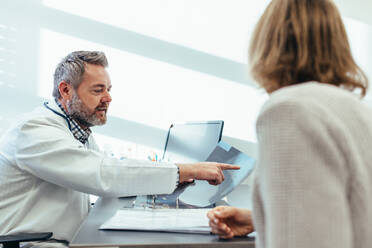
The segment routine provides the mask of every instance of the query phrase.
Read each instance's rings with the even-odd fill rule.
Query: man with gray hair
[[[111,81],[106,69],[108,62],[103,52],[78,51],[71,53],[60,62],[55,71],[53,95],[56,101],[48,102],[22,118],[4,134],[0,141],[0,235],[14,234],[24,232],[41,232],[52,231],[54,240],[69,242],[89,210],[89,194],[118,197],[153,194],[167,194],[173,192],[179,183],[195,179],[206,180],[213,185],[223,182],[223,169],[240,169],[236,166],[216,163],[175,164],[162,162],[143,161],[130,159],[121,160],[107,156],[99,150],[92,136],[90,127],[106,124],[106,115],[111,99]]]

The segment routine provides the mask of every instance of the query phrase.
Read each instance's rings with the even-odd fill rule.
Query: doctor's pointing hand
[[[185,164],[176,164],[179,168],[180,172],[179,179],[180,183],[186,182],[194,179],[199,180],[204,180],[208,181],[208,183],[213,185],[217,185],[223,182],[224,178],[223,170],[237,170],[241,168],[239,166],[221,163],[209,162],[199,162],[201,163]]]

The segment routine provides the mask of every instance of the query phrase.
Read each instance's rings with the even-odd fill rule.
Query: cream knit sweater
[[[259,146],[259,156],[253,190],[253,218],[257,232],[256,247],[263,248],[372,248],[372,111],[360,101],[358,97],[347,91],[334,86],[311,82],[283,88],[273,93],[261,112],[257,122],[257,134]]]

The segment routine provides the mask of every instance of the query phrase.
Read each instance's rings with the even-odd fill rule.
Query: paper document
[[[196,180],[194,184],[190,185],[180,194],[179,199],[182,203],[200,207],[206,207],[216,203],[238,186],[253,170],[255,162],[255,159],[241,152],[237,149],[222,141],[216,147],[206,160],[209,161],[240,165],[240,170],[227,170],[223,171],[225,179],[220,185],[214,186],[205,181]]]
[[[126,209],[118,210],[114,216],[100,226],[100,229],[119,230],[131,230],[154,231],[175,232],[198,233],[210,233],[210,228],[208,224],[207,212],[212,209],[202,208],[204,209]]]

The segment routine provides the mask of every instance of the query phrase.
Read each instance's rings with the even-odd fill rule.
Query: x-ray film
[[[220,185],[214,186],[205,181],[196,180],[195,183],[187,187],[179,197],[179,200],[184,203],[199,207],[205,207],[214,204],[223,198],[241,183],[253,171],[255,160],[232,146],[222,141],[221,140],[209,156],[206,161],[226,163],[240,166],[240,170],[227,170],[223,171],[225,179]]]

